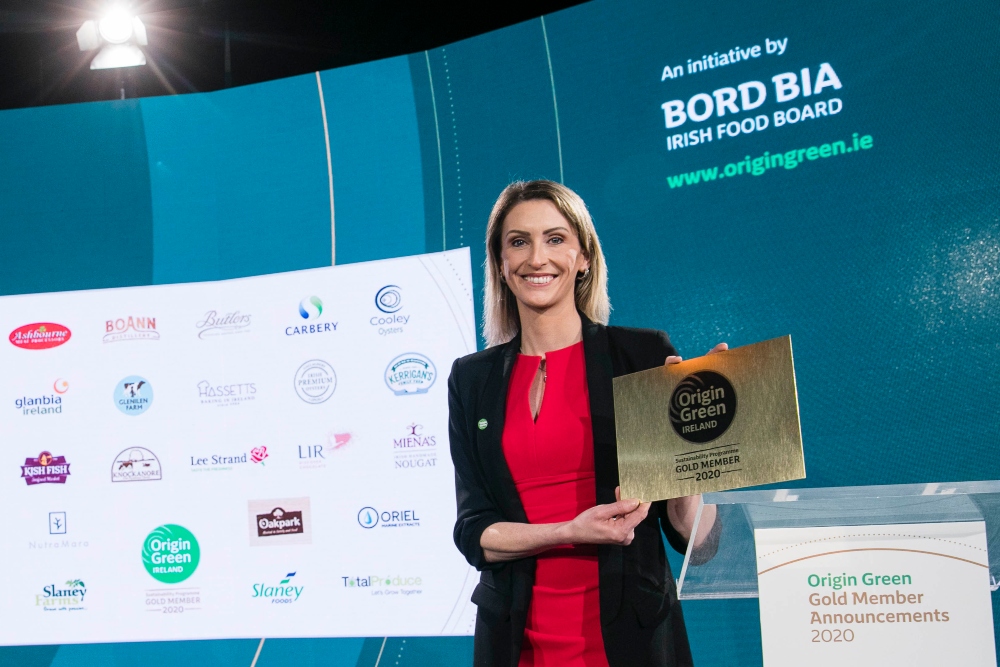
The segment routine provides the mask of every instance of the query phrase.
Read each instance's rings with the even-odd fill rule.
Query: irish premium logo
[[[248,502],[248,514],[250,521],[250,546],[304,544],[311,544],[310,507],[309,497],[265,500],[252,500]]]
[[[367,530],[380,525],[384,528],[420,527],[420,520],[413,509],[401,510],[387,510],[379,511],[372,507],[363,507],[358,513],[357,518],[359,525]]]
[[[142,561],[148,573],[156,580],[166,584],[176,584],[188,579],[197,569],[200,559],[200,549],[197,539],[189,530],[180,525],[166,524],[156,528],[145,539],[142,551]]]
[[[25,479],[27,486],[52,483],[59,484],[65,484],[67,478],[70,474],[70,465],[67,461],[65,456],[54,456],[47,451],[42,451],[37,458],[25,458],[25,465],[21,466],[22,472],[21,477]]]
[[[52,323],[35,323],[19,327],[10,333],[9,340],[14,346],[21,349],[36,350],[47,349],[59,346],[67,342],[71,337],[71,331],[63,325]]]
[[[323,316],[323,304],[319,297],[311,296],[303,299],[299,304],[298,310],[300,317],[304,320],[309,320],[310,324],[303,324],[285,327],[285,336],[292,336],[306,334],[331,333],[336,331],[339,322],[316,322]]]
[[[737,404],[736,392],[728,379],[716,372],[707,370],[694,373],[684,378],[677,386],[672,394],[669,406],[669,417],[674,431],[683,439],[692,443],[702,444],[718,438],[729,428],[736,414]]]
[[[24,415],[35,416],[61,414],[63,409],[63,396],[68,390],[68,382],[62,379],[57,379],[53,384],[52,393],[31,397],[23,396],[14,400],[15,407]]]
[[[255,599],[269,599],[272,604],[288,604],[296,602],[299,598],[304,590],[304,586],[296,586],[292,579],[296,576],[296,572],[290,572],[276,585],[268,585],[264,583],[253,584],[253,592],[251,597]]]
[[[103,342],[108,343],[137,340],[159,340],[160,335],[156,328],[156,317],[143,317],[129,316],[106,321]]]
[[[385,381],[388,387],[397,395],[420,394],[427,393],[436,381],[436,369],[432,361],[424,355],[418,353],[410,352],[398,356],[391,361],[385,371]]]
[[[113,482],[156,481],[162,479],[160,462],[153,452],[143,447],[133,447],[120,452],[113,464],[111,478]]]
[[[241,314],[238,310],[229,313],[221,314],[214,310],[210,310],[205,315],[196,325],[199,339],[205,339],[215,337],[249,332],[251,323],[251,314]]]
[[[413,469],[435,467],[437,459],[437,443],[436,436],[425,431],[424,425],[412,423],[406,427],[406,433],[401,437],[393,439],[393,448],[395,469]]]
[[[42,588],[42,592],[35,595],[35,606],[42,607],[44,611],[77,611],[85,609],[84,602],[87,590],[83,581],[79,579],[67,580],[62,587],[55,584],[48,584]]]
[[[197,385],[200,403],[204,405],[213,405],[219,407],[226,407],[253,401],[257,390],[254,382],[245,383],[213,384],[206,380],[202,380]]]
[[[114,403],[123,414],[134,416],[140,415],[149,409],[153,400],[153,390],[148,381],[139,376],[128,376],[116,384],[114,392]]]
[[[371,326],[378,327],[378,333],[383,336],[394,334],[402,332],[409,319],[410,315],[399,312],[403,306],[401,288],[395,285],[386,285],[377,292],[375,298],[375,305],[381,313],[371,317],[369,321]]]
[[[323,403],[330,398],[336,389],[337,379],[336,374],[332,366],[323,360],[310,360],[301,365],[295,374],[294,383],[295,390],[300,399],[311,404]]]

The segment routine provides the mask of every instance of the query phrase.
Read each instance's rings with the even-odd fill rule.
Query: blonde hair
[[[501,239],[504,220],[514,206],[522,202],[534,200],[546,200],[554,204],[575,231],[584,254],[589,261],[589,272],[576,282],[575,297],[577,309],[593,322],[607,324],[611,308],[607,288],[607,271],[604,257],[592,218],[582,198],[567,186],[548,180],[512,182],[501,192],[490,214],[486,234],[486,250],[483,325],[484,336],[487,346],[502,344],[513,338],[521,331],[516,299],[502,277]]]

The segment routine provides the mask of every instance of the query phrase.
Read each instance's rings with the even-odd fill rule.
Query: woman
[[[512,183],[499,196],[488,222],[484,326],[488,349],[455,361],[449,381],[450,441],[456,476],[458,516],[453,535],[458,548],[483,575],[471,598],[478,606],[473,663],[508,667],[540,665],[625,667],[691,665],[691,657],[676,591],[660,535],[660,525],[674,549],[685,551],[700,498],[691,497],[649,504],[619,496],[612,377],[680,361],[664,332],[606,326],[610,308],[604,259],[590,215],[579,195],[551,180]],[[715,522],[714,507],[706,506],[702,520]]]

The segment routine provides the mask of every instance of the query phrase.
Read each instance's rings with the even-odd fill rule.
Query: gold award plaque
[[[613,379],[621,496],[651,501],[804,478],[805,472],[790,335]]]

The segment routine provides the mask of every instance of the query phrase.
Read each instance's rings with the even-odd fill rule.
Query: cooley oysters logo
[[[54,323],[35,323],[19,327],[10,333],[9,340],[12,345],[21,349],[32,350],[41,350],[60,346],[69,341],[71,337],[71,331],[65,326]]]
[[[248,501],[249,532],[250,546],[281,545],[293,545],[310,544],[312,540],[310,508],[310,498],[292,498]]]
[[[153,452],[143,447],[131,447],[118,454],[112,466],[112,482],[155,481],[162,479],[160,462]]]
[[[160,335],[156,328],[156,318],[145,316],[129,316],[124,318],[119,318],[106,321],[103,342],[108,343],[139,340],[159,340]]]
[[[375,296],[374,302],[380,313],[370,317],[369,324],[377,328],[379,335],[384,336],[404,332],[404,327],[408,322],[410,315],[402,311],[403,306],[402,291],[398,285],[387,285],[379,289]]]
[[[387,386],[397,395],[420,394],[427,393],[436,381],[437,373],[433,362],[423,354],[410,352],[398,356],[391,361],[387,367],[384,375]]]
[[[736,392],[727,378],[713,371],[699,371],[684,378],[677,386],[672,394],[669,406],[669,417],[674,431],[682,438],[692,443],[702,444],[718,438],[729,428],[736,414],[737,404]]]

